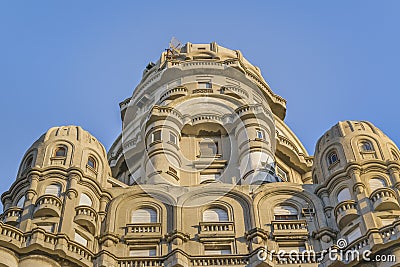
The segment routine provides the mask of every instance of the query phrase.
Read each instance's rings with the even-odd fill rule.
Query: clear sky
[[[206,43],[214,41],[223,46],[233,49],[240,49],[248,60],[259,67],[274,92],[287,99],[287,123],[298,136],[309,152],[313,155],[315,142],[328,129],[340,120],[370,120],[400,145],[399,119],[400,49],[400,1],[219,1],[6,1],[0,2],[0,107],[1,111],[0,152],[1,179],[0,192],[6,191],[14,180],[23,154],[34,141],[50,127],[62,125],[80,125],[99,139],[108,149],[121,130],[121,124],[118,103],[130,96],[140,80],[142,71],[149,61],[156,61],[173,35],[183,42]]]

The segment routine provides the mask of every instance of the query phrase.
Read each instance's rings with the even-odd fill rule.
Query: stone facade
[[[0,266],[22,267],[91,266],[105,267],[178,266],[341,266],[345,263],[350,266],[395,266],[400,260],[400,207],[399,203],[400,181],[400,153],[396,145],[379,129],[366,121],[346,121],[337,123],[318,140],[314,156],[310,156],[296,136],[285,123],[286,101],[272,91],[261,75],[260,70],[248,62],[238,50],[231,50],[215,44],[187,44],[181,48],[166,50],[156,63],[150,63],[144,70],[142,80],[131,97],[120,103],[123,130],[108,152],[96,138],[78,126],[63,126],[50,129],[30,147],[24,156],[16,180],[2,196],[4,208],[0,224]],[[320,253],[337,248],[344,253],[352,251],[371,251],[372,255],[393,255],[398,259],[390,262],[366,262],[359,259],[333,259]],[[318,257],[294,258],[288,254],[292,251],[315,251]],[[274,251],[287,251],[279,257]]]

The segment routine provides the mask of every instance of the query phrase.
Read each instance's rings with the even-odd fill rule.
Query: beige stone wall
[[[275,257],[261,262],[256,255],[267,246],[268,251],[290,249],[322,251],[335,247],[337,240],[343,238],[349,245],[343,249],[370,250],[400,256],[397,248],[400,235],[400,165],[398,148],[384,133],[369,122],[344,121],[337,124],[324,134],[317,143],[314,156],[310,156],[296,136],[285,123],[286,101],[271,91],[258,68],[249,63],[240,52],[221,47],[216,44],[187,44],[178,54],[164,53],[158,62],[144,71],[143,78],[131,97],[120,104],[124,128],[108,153],[96,138],[76,125],[51,128],[29,148],[22,161],[16,180],[2,196],[4,208],[0,224],[0,266],[206,266],[284,266],[289,264],[317,266],[316,262],[305,260],[283,262]],[[319,266],[340,266],[340,262],[324,258]],[[374,264],[374,266],[393,266],[394,262]],[[352,265],[362,266],[361,262],[353,261]],[[217,251],[225,255],[208,255]]]

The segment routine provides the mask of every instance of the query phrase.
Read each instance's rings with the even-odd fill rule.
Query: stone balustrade
[[[9,224],[13,225],[17,225],[19,223],[22,212],[22,208],[14,207],[10,207],[4,212],[3,217],[3,222]]]
[[[161,223],[142,223],[140,224],[127,224],[126,228],[127,230],[127,234],[132,233],[160,233],[161,231]]]
[[[336,218],[337,224],[338,224],[340,228],[342,228],[353,220],[357,218],[358,217],[357,206],[355,201],[353,200],[347,200],[342,202],[341,202],[335,207],[334,212]]]
[[[396,195],[393,189],[385,187],[381,188],[379,188],[373,192],[370,196],[370,199],[372,203],[375,210],[388,210],[399,209],[400,207],[398,202],[396,198]]]
[[[60,215],[62,204],[61,200],[56,196],[52,195],[43,195],[38,198],[36,202],[36,206],[34,212],[34,217],[50,216],[54,216],[56,217],[60,216]]]

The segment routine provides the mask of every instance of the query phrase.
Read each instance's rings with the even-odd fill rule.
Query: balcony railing
[[[209,239],[234,238],[235,234],[234,227],[234,222],[200,222],[199,225],[199,238],[201,242],[205,240],[212,241]]]
[[[143,223],[139,224],[128,224],[127,227],[127,234],[132,233],[160,233],[161,231],[161,223]]]
[[[380,233],[384,242],[385,243],[386,243],[392,240],[396,240],[400,238],[400,225],[399,220],[398,222],[391,225],[386,226],[380,229]],[[397,224],[397,228],[396,226]]]
[[[20,222],[20,218],[22,213],[22,208],[15,207],[11,207],[5,211],[3,215],[3,219],[4,223],[10,224],[12,225],[16,225]]]
[[[281,239],[291,235],[292,239],[295,236],[302,239],[308,236],[308,232],[306,220],[277,220],[271,222],[272,228],[272,233],[274,238],[277,239]]]
[[[161,240],[162,236],[162,232],[161,223],[136,223],[132,224],[127,224],[126,227],[126,231],[125,240],[129,243],[134,243],[138,241],[160,242],[159,241]]]
[[[60,199],[56,196],[52,195],[42,195],[37,199],[36,203],[36,207],[34,211],[34,217],[51,216],[56,217],[60,216],[61,209],[62,203]]]
[[[231,266],[240,265],[244,266],[248,264],[249,260],[247,256],[235,255],[208,255],[206,256],[194,256],[190,257],[190,261],[193,267],[194,266]]]
[[[154,258],[146,257],[140,258],[136,257],[133,259],[127,259],[119,260],[118,263],[118,267],[160,267],[164,266],[164,260],[159,258]]]
[[[65,252],[63,257],[83,267],[89,267],[93,266],[92,260],[94,255],[90,249],[71,240],[63,234],[61,235],[46,232],[40,228],[36,228],[29,232],[24,233],[16,227],[0,222],[0,242],[11,244],[18,249],[23,249],[27,254],[31,251],[36,250],[38,245],[39,245],[49,251],[63,250]]]
[[[234,231],[234,223],[232,222],[200,222],[200,231],[203,232],[219,232]]]
[[[213,93],[213,89],[207,88],[202,88],[200,89],[195,89],[193,90],[193,94],[199,94],[197,93],[201,94],[204,94]]]
[[[93,235],[95,233],[97,218],[97,213],[92,207],[86,206],[79,206],[75,208],[76,214],[74,220],[77,223],[82,226],[86,226]]]
[[[183,86],[179,86],[171,89],[169,89],[161,95],[160,100],[161,101],[168,100],[172,100],[178,98],[182,96],[186,96],[188,92],[187,88]]]
[[[398,201],[397,201],[395,192],[390,188],[389,188],[383,187],[385,188],[380,188],[376,190],[370,195],[370,199],[373,204],[374,209],[377,210],[388,210],[399,209],[400,207]]]
[[[347,200],[340,203],[335,207],[334,212],[336,219],[338,225],[342,228],[350,222],[358,217],[357,207],[356,206],[356,202],[353,200]]]

